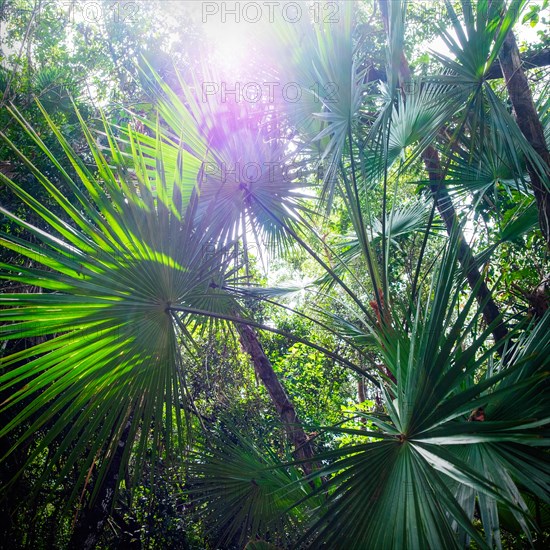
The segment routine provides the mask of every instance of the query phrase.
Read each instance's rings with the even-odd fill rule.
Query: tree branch
[[[529,51],[522,54],[520,58],[523,70],[528,70],[537,68],[550,66],[550,48],[545,48],[541,50]],[[363,83],[379,81],[387,81],[387,76],[385,68],[376,68],[370,59],[361,66],[360,70],[367,71]],[[485,78],[489,80],[503,77],[502,69],[498,61],[495,61],[487,72]]]

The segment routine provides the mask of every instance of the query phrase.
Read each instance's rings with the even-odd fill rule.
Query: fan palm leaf
[[[196,160],[186,150],[179,150],[177,168],[166,175],[160,139],[156,148],[157,175],[152,180],[139,146],[132,149],[134,172],[120,165],[110,166],[85,124],[81,124],[95,161],[94,173],[81,161],[44,111],[45,117],[72,165],[75,177],[66,172],[38,136],[14,108],[12,112],[42,152],[57,166],[72,197],[71,201],[20,152],[20,158],[44,188],[61,214],[38,202],[19,185],[0,174],[3,183],[44,222],[46,229],[36,227],[3,208],[1,213],[32,236],[26,240],[10,233],[0,234],[1,245],[28,259],[25,266],[1,264],[0,278],[24,285],[36,285],[41,293],[3,293],[0,299],[1,339],[42,337],[45,341],[1,359],[0,389],[11,394],[2,404],[2,411],[23,404],[0,433],[3,437],[17,429],[23,431],[10,451],[31,440],[39,429],[47,430],[27,461],[31,462],[56,439],[62,443],[45,468],[45,475],[61,456],[65,457],[62,472],[67,473],[78,463],[79,478],[72,497],[86,480],[87,472],[98,465],[96,489],[100,485],[127,421],[132,421],[127,441],[137,440],[136,472],[145,454],[152,429],[154,446],[159,450],[183,443],[187,436],[180,401],[185,398],[177,325],[171,306],[191,306],[205,310],[228,307],[225,301],[212,299],[211,281],[222,278],[228,260],[205,258],[202,231],[183,231],[192,210],[196,178],[186,179],[185,164],[196,165]],[[122,155],[107,127],[111,159]]]
[[[194,173],[200,196],[195,214],[195,223],[202,225],[208,238],[214,243],[226,244],[252,234],[260,247],[283,247],[292,245],[289,231],[296,231],[303,215],[307,210],[304,200],[313,196],[305,194],[305,174],[295,156],[287,151],[288,143],[273,133],[269,116],[273,109],[228,99],[220,94],[204,96],[205,92],[198,80],[190,87],[181,82],[183,97],[179,96],[153,72],[150,78],[155,78],[159,92],[156,98],[161,124],[141,117],[141,121],[154,136],[161,136],[165,168],[170,174],[175,168],[179,149],[189,150],[201,162]],[[146,155],[149,171],[156,172],[156,139],[142,132],[131,132]],[[222,77],[206,70],[202,83],[219,82]],[[122,128],[123,141],[127,148],[130,138]]]
[[[475,12],[472,3],[462,2],[463,20],[458,16],[450,2],[446,2],[447,9],[453,25],[454,36],[442,27],[441,35],[454,58],[435,52],[431,53],[453,75],[441,78],[442,83],[454,82],[465,94],[464,110],[461,119],[472,129],[468,150],[472,152],[484,149],[485,127],[499,134],[509,166],[520,178],[526,161],[532,164],[540,174],[545,174],[543,161],[526,140],[503,102],[495,93],[485,75],[497,58],[507,33],[518,19],[526,4],[525,0],[515,0],[504,10],[502,4],[480,0],[475,5]]]
[[[287,547],[295,537],[296,531],[305,520],[305,511],[295,507],[290,510],[292,503],[311,492],[311,487],[297,483],[302,478],[296,466],[286,466],[267,444],[257,444],[248,437],[238,433],[232,425],[219,428],[216,438],[212,440],[210,446],[197,454],[189,464],[190,482],[190,494],[195,505],[206,504],[199,510],[209,527],[209,533],[217,545],[228,546],[238,539],[241,548],[247,541],[262,537]]]
[[[326,453],[316,459],[332,462],[316,475],[329,476],[327,503],[305,537],[314,537],[314,544],[343,545],[347,548],[460,548],[456,526],[483,547],[491,547],[493,534],[498,523],[497,502],[511,509],[527,534],[533,524],[517,487],[527,482],[529,490],[548,499],[548,471],[544,456],[535,447],[549,445],[545,428],[550,412],[546,403],[548,390],[544,380],[548,364],[548,339],[540,340],[549,328],[550,315],[517,343],[506,361],[487,371],[494,348],[486,345],[491,326],[478,333],[474,329],[475,292],[455,315],[461,292],[455,285],[456,246],[451,245],[433,280],[431,297],[424,307],[419,306],[411,330],[403,329],[398,319],[378,330],[378,352],[396,381],[388,383],[385,398],[387,415],[365,415],[377,427],[372,431],[352,430],[355,435],[365,437],[365,442]],[[477,494],[488,539],[486,544],[472,524],[471,494]],[[487,416],[486,422],[467,422],[469,411],[483,405]],[[525,457],[533,478],[529,481],[517,473],[520,457]],[[475,374],[485,370],[488,376],[476,383]],[[454,452],[461,447],[466,454]]]

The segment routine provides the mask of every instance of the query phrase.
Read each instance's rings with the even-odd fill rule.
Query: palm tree
[[[450,7],[460,45],[447,36],[455,60],[439,58],[448,72],[415,82],[421,93],[407,98],[399,90],[410,78],[403,49],[406,3],[392,2],[382,7],[388,34],[388,82],[379,90],[366,81],[355,45],[353,3],[342,2],[340,22],[275,28],[278,46],[291,52],[306,48],[308,60],[293,56],[279,76],[311,90],[311,82],[331,83],[330,89],[314,90],[301,105],[278,110],[221,105],[199,102],[196,88],[180,82],[182,97],[156,80],[158,120],[141,119],[148,132],[105,127],[106,153],[82,124],[97,169],[91,173],[54,125],[50,124],[76,174],[68,174],[14,107],[11,112],[40,149],[60,171],[78,203],[72,204],[23,154],[20,158],[64,213],[58,216],[2,173],[1,181],[49,227],[41,230],[2,208],[2,213],[34,238],[32,243],[11,233],[0,235],[2,245],[32,261],[31,267],[2,265],[2,278],[43,289],[42,294],[3,293],[0,332],[5,339],[45,336],[44,342],[2,359],[1,391],[10,393],[2,408],[17,410],[0,434],[19,433],[10,453],[41,434],[26,462],[30,464],[56,441],[58,450],[47,457],[43,479],[54,472],[59,479],[75,468],[79,473],[70,504],[93,477],[92,496],[108,507],[131,457],[138,473],[151,443],[156,456],[165,448],[184,454],[192,432],[185,411],[192,409],[181,359],[182,347],[193,353],[193,327],[210,319],[234,323],[287,428],[298,461],[289,466],[240,437],[207,450],[194,464],[200,493],[212,515],[220,520],[222,542],[238,536],[241,543],[274,530],[278,543],[354,548],[456,548],[474,540],[481,547],[499,547],[503,510],[531,541],[537,522],[528,505],[548,502],[550,471],[542,447],[547,445],[549,339],[550,313],[502,331],[504,321],[464,240],[456,211],[447,219],[454,195],[487,192],[500,180],[483,170],[497,159],[507,165],[509,185],[533,202],[523,166],[540,162],[484,76],[519,14],[520,1],[503,14],[479,0],[475,17],[465,8],[462,25]],[[346,305],[347,315],[315,307],[298,313],[332,334],[361,357],[357,364],[310,340],[302,340],[371,380],[371,391],[380,393],[383,410],[363,415],[365,424],[356,428],[329,427],[326,431],[350,433],[358,442],[314,457],[297,417],[252,328],[276,330],[250,319],[237,297],[272,300],[285,294],[281,289],[251,289],[245,268],[231,252],[252,233],[280,250],[296,245],[312,257],[324,273],[317,285]],[[318,218],[335,204],[342,204],[353,229],[341,248],[323,240],[317,228]],[[285,176],[297,157],[313,173],[320,159],[324,174],[318,212],[299,188],[305,184]],[[432,213],[421,198],[408,210],[397,204],[416,159],[424,161]],[[411,234],[420,239],[406,297],[394,261],[401,236]],[[240,159],[274,168],[256,178],[225,178],[223,170]],[[450,235],[445,245],[435,219],[437,209]],[[235,473],[244,463],[248,470],[236,486]],[[467,420],[482,406],[484,422]],[[238,503],[236,514],[227,514],[227,502]],[[482,523],[483,535],[473,522],[476,511]],[[296,465],[306,466],[301,486]],[[365,124],[365,111],[377,113]],[[379,361],[366,368],[373,353]],[[498,242],[483,255],[489,259]],[[270,525],[271,515],[282,519]]]
[[[452,49],[459,61],[441,59],[453,73],[414,82],[420,93],[404,102],[396,90],[411,78],[402,50],[404,10],[399,2],[383,6],[389,35],[388,56],[390,63],[384,107],[366,131],[358,126],[367,90],[354,62],[350,14],[344,6],[340,29],[322,27],[316,31],[288,29],[282,37],[289,52],[305,43],[311,47],[307,63],[287,68],[286,80],[306,84],[311,77],[334,84],[339,98],[322,101],[318,133],[306,134],[311,125],[292,119],[304,139],[322,144],[321,156],[327,163],[325,194],[330,204],[334,195],[340,192],[354,227],[353,244],[340,258],[332,249],[331,258],[337,266],[323,279],[340,284],[360,310],[351,321],[326,313],[340,333],[360,345],[374,345],[387,371],[384,415],[369,415],[373,430],[352,430],[366,442],[316,457],[320,462],[335,461],[312,476],[327,477],[328,505],[312,514],[312,525],[300,542],[352,548],[457,547],[472,538],[481,546],[500,546],[499,511],[507,506],[530,541],[533,522],[527,507],[534,495],[548,503],[548,472],[545,455],[533,447],[547,421],[548,410],[535,394],[544,395],[545,351],[536,344],[537,339],[547,340],[548,314],[537,325],[508,332],[460,231],[458,218],[444,184],[446,172],[453,175],[452,185],[462,192],[488,190],[501,183],[503,172],[494,171],[501,164],[508,170],[508,184],[528,196],[523,160],[537,158],[485,78],[520,10],[517,2],[503,15],[481,2],[476,6],[477,20],[465,5],[467,35]],[[425,161],[435,205],[446,225],[452,241],[434,275],[427,299],[415,299],[423,257],[419,257],[411,303],[399,303],[390,292],[389,269],[396,208],[387,214],[389,169],[404,154],[406,167],[419,157]],[[371,281],[372,309],[340,278],[350,274],[350,258],[361,258]],[[373,251],[373,218],[369,216],[369,193],[379,185],[384,191],[378,241],[382,241],[381,266]],[[451,312],[458,303],[464,274],[473,290],[458,316]],[[480,513],[486,540],[471,524],[475,508]],[[468,422],[470,411],[484,407],[483,424]],[[452,6],[448,6],[459,37],[464,35]],[[520,462],[531,471],[529,482],[517,469]],[[482,315],[488,325],[477,334],[473,330]],[[517,385],[521,380],[534,391],[527,396]],[[505,402],[521,403],[511,411]],[[512,436],[512,425],[524,426]],[[224,483],[218,470],[215,485]],[[424,250],[431,233],[425,230]],[[515,397],[503,397],[517,388]],[[494,352],[502,357],[495,363]]]
[[[72,542],[92,548],[131,458],[138,473],[149,445],[183,454],[191,435],[186,412],[195,408],[188,398],[180,346],[193,353],[193,327],[205,317],[234,322],[245,350],[250,354],[257,374],[265,384],[299,458],[311,457],[311,447],[293,407],[250,325],[262,326],[246,319],[233,291],[240,266],[234,253],[235,242],[250,215],[254,231],[264,235],[279,231],[271,216],[277,211],[288,227],[297,223],[285,210],[285,202],[292,206],[297,199],[283,196],[289,182],[265,177],[255,188],[240,189],[241,182],[225,184],[203,168],[210,163],[232,163],[230,140],[219,143],[211,162],[206,158],[208,133],[165,85],[167,97],[160,107],[160,114],[187,113],[177,121],[185,128],[185,141],[176,142],[156,124],[156,138],[128,130],[118,139],[106,124],[107,158],[81,119],[96,168],[91,172],[43,110],[44,115],[73,168],[77,178],[68,174],[16,108],[10,109],[13,116],[63,176],[65,184],[79,202],[75,205],[3,135],[63,214],[59,216],[2,173],[2,181],[50,230],[44,231],[2,208],[3,215],[30,234],[32,243],[12,234],[2,234],[2,245],[29,260],[31,266],[5,265],[4,278],[24,285],[33,284],[43,290],[39,294],[3,293],[2,336],[7,340],[40,336],[46,340],[22,352],[3,357],[2,391],[10,391],[3,410],[16,409],[19,403],[31,399],[34,404],[17,411],[1,432],[5,436],[24,426],[23,432],[4,458],[31,440],[38,430],[48,429],[48,433],[26,458],[29,465],[54,441],[60,440],[59,448],[46,464],[44,477],[62,461],[61,478],[78,464],[79,476],[67,505],[72,505],[83,487],[92,487],[90,501],[97,503],[81,520]],[[200,198],[195,185],[200,181]]]

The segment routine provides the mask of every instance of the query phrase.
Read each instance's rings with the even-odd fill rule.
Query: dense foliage
[[[291,3],[263,13],[259,3],[236,4],[241,22],[232,23],[224,2],[180,3],[108,1],[78,2],[0,1],[0,465],[0,511],[6,520],[1,548],[358,548],[545,548],[550,541],[549,384],[550,116],[548,3],[522,0],[411,2],[394,0]],[[536,45],[518,41],[527,27],[538,30]]]

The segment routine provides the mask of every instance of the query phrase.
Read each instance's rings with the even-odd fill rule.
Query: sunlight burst
[[[251,60],[251,51],[253,47],[254,38],[250,24],[244,23],[227,22],[223,23],[217,22],[209,22],[206,26],[206,32],[209,43],[211,58],[217,69],[223,72],[234,74],[242,73]]]

